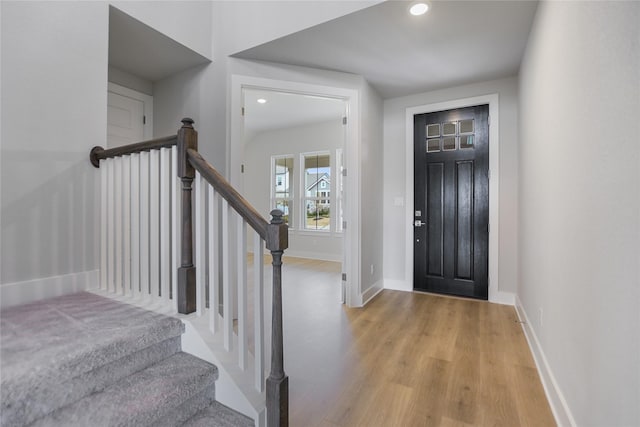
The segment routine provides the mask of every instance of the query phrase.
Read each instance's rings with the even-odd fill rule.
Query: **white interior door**
[[[114,84],[110,83],[108,92],[107,145],[109,148],[142,141],[147,139],[151,139],[151,129],[152,97]]]

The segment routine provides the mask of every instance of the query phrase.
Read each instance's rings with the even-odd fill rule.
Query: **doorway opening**
[[[306,264],[311,270],[319,268],[335,274],[327,276],[335,285],[336,300],[346,301],[346,287],[342,284],[341,275],[344,258],[343,217],[344,195],[343,179],[347,108],[344,99],[280,91],[271,89],[244,87],[242,91],[243,111],[241,187],[246,198],[267,218],[272,209],[280,209],[289,228],[289,247],[284,255],[294,258],[295,269],[304,270]]]
[[[244,151],[245,118],[242,114],[244,107],[244,91],[248,89],[299,95],[306,99],[327,98],[340,101],[344,107],[343,128],[344,135],[341,157],[338,161],[339,153],[334,156],[334,164],[342,164],[341,191],[334,191],[332,196],[337,198],[336,193],[340,193],[339,208],[335,208],[330,215],[335,232],[341,227],[342,244],[341,257],[341,298],[349,307],[362,305],[362,297],[360,293],[360,271],[359,267],[360,245],[357,225],[359,220],[359,199],[357,195],[359,187],[359,94],[358,90],[241,75],[231,75],[231,131],[227,149],[227,175],[232,185],[244,194],[245,182],[242,171],[245,158]],[[293,216],[291,221],[297,221],[300,228],[301,212],[307,212],[301,203],[297,208],[298,212],[297,220]],[[341,210],[342,224],[337,221],[336,209]],[[305,200],[321,204],[322,193],[313,200]],[[265,193],[270,196],[270,180],[267,180]],[[306,152],[308,158],[321,153]],[[297,157],[298,169],[302,163],[301,157]],[[321,168],[322,160],[318,159],[317,167]],[[265,161],[270,165],[273,159],[269,158]],[[300,229],[300,234],[311,233]],[[301,180],[296,183],[301,189]],[[336,168],[333,172],[335,184]]]

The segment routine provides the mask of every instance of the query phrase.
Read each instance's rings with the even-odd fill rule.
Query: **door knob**
[[[415,220],[414,222],[414,226],[416,227],[420,227],[424,225],[426,225],[426,223],[421,221],[422,220]]]

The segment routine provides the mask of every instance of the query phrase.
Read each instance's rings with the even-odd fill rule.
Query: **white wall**
[[[412,203],[413,194],[408,194],[406,187],[406,174],[405,113],[407,108],[435,103],[496,93],[499,97],[500,174],[499,181],[499,254],[498,291],[515,294],[517,285],[517,214],[518,146],[517,107],[518,87],[517,78],[508,78],[445,89],[403,97],[385,100],[384,107],[384,279],[388,286],[399,288],[399,284],[412,286],[413,277],[405,277],[405,259],[413,255],[406,253],[406,226],[413,218],[406,218],[406,204]],[[396,203],[398,199],[404,203],[400,206]]]
[[[270,218],[269,213],[271,211],[270,194],[271,155],[292,155],[296,169],[293,179],[296,193],[300,195],[299,173],[301,169],[300,154],[306,152],[327,151],[331,153],[332,163],[332,174],[331,191],[334,196],[337,172],[335,166],[336,149],[342,148],[344,143],[344,128],[341,117],[332,121],[261,132],[246,143],[244,160],[245,170],[243,178],[246,184],[244,194],[248,201],[266,218]],[[289,246],[286,255],[342,262],[342,233],[330,232],[319,232],[300,230],[297,223],[292,221],[292,226],[289,230]],[[293,208],[296,221],[299,216],[301,207],[298,203]]]
[[[224,98],[224,91],[216,92],[213,81],[217,78],[224,83],[225,78],[216,75],[216,69],[212,63],[192,68],[153,83],[154,107],[154,136],[158,137],[175,134],[181,125],[180,120],[186,116],[195,120],[195,127],[199,134],[199,145],[202,149],[203,155],[217,167],[224,169],[224,162],[219,162],[224,156],[225,139],[221,138],[216,139],[216,132],[211,119],[214,115],[216,102]],[[111,3],[129,15],[207,58],[213,58],[213,2],[203,1],[121,1]]]
[[[212,58],[212,4],[208,1],[177,1],[114,1],[110,3],[122,11],[205,57]]]
[[[640,426],[640,189],[640,42],[640,4],[636,2],[542,2],[539,7],[521,69],[520,82],[520,251],[519,297],[533,335],[537,337],[537,351],[546,358],[547,368],[542,377],[555,378],[553,399],[563,423],[568,425],[572,417],[579,426]]]
[[[360,195],[361,203],[359,228],[361,245],[361,286],[364,303],[383,288],[383,234],[384,230],[383,219],[383,194],[380,190],[384,188],[383,171],[385,163],[383,141],[383,101],[376,91],[364,80],[361,86],[361,138],[360,161]]]
[[[213,3],[214,13],[214,24],[215,40],[214,55],[216,59],[256,46],[339,17],[381,2],[381,0],[374,0],[328,1],[324,0],[292,1],[217,1]]]
[[[379,0],[365,1],[337,1],[312,0],[308,1],[213,1],[212,8],[213,55],[212,78],[208,87],[212,96],[211,112],[206,115],[206,122],[212,133],[207,139],[200,138],[200,149],[217,169],[228,176],[226,161],[226,151],[230,136],[228,124],[230,120],[229,108],[230,104],[229,90],[230,76],[234,74],[242,74],[243,70],[236,68],[237,60],[226,57],[241,51],[363,8],[379,2]],[[254,75],[268,78],[274,74],[266,68],[254,68]],[[305,80],[305,72],[282,75],[283,80],[290,78],[296,81]],[[202,127],[196,127],[200,132]]]
[[[148,95],[153,96],[153,83],[149,80],[143,78],[132,74],[112,66],[108,66],[108,81],[119,85]]]
[[[106,3],[40,2],[2,2],[2,112],[1,223],[2,269],[0,281],[4,287],[15,283],[97,270],[96,218],[96,171],[88,161],[88,153],[94,145],[106,145],[108,7]]]
[[[1,221],[2,269],[0,276],[4,306],[84,288],[95,277],[98,266],[98,249],[97,172],[88,161],[88,153],[94,145],[106,145],[107,86],[108,76],[108,2],[10,2],[2,1],[2,116]],[[162,32],[167,33],[196,51],[211,56],[211,3],[195,2],[186,10],[183,2],[123,2],[119,7]],[[171,108],[178,117],[190,91],[173,94]],[[171,124],[172,133],[177,130],[180,121]],[[196,107],[202,111],[207,102],[200,102]],[[166,90],[160,84],[160,99]],[[199,29],[185,23],[197,22]],[[167,116],[166,111],[160,110],[161,117]]]

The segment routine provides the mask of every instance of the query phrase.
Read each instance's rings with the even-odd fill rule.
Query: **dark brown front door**
[[[414,289],[418,290],[484,299],[488,298],[488,227],[489,211],[488,176],[489,154],[488,121],[488,105],[477,106],[414,116]]]

